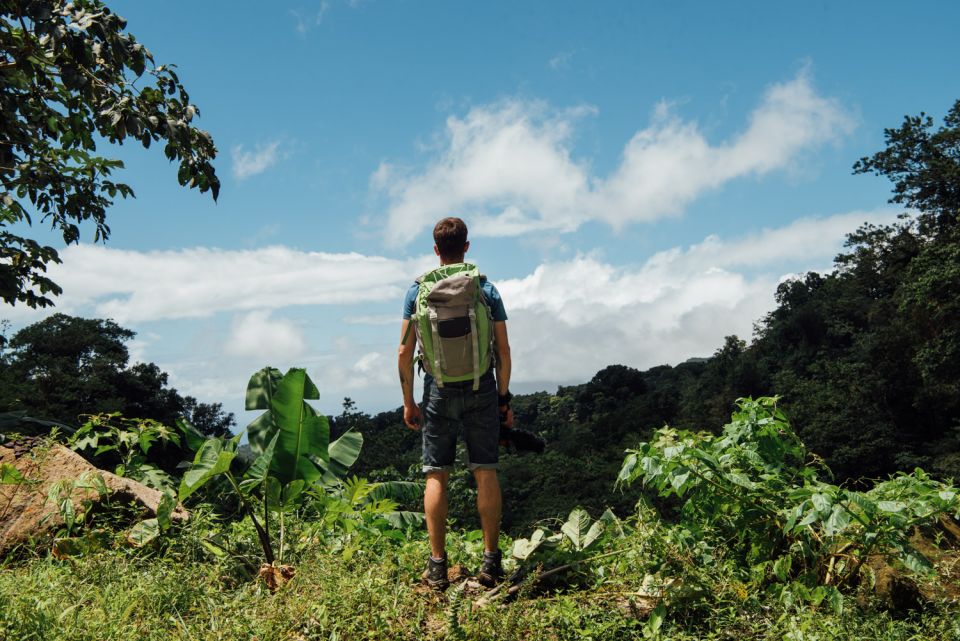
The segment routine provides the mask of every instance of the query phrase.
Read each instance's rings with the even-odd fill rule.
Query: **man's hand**
[[[418,405],[414,404],[406,405],[405,403],[403,410],[403,419],[408,428],[415,431],[420,429],[422,422],[422,414]]]
[[[509,405],[499,406],[500,424],[508,428],[513,428],[514,418],[513,412]]]

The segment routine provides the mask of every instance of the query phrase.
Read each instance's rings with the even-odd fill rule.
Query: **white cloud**
[[[508,310],[515,380],[521,383],[535,381],[561,383],[584,381],[607,364],[620,363],[643,369],[659,364],[678,362],[693,356],[708,356],[718,348],[727,334],[750,338],[753,324],[774,307],[775,287],[784,276],[830,263],[846,235],[864,221],[891,222],[897,217],[890,211],[848,213],[820,219],[806,219],[732,241],[711,237],[688,248],[676,248],[655,254],[638,267],[615,266],[587,254],[568,261],[542,264],[527,277],[497,282]]]
[[[464,118],[448,117],[441,152],[421,173],[409,173],[390,163],[383,163],[371,177],[371,187],[388,198],[386,236],[389,242],[403,245],[434,220],[455,210],[473,218],[473,235],[513,236],[536,230],[572,231],[588,220],[602,220],[615,227],[680,214],[683,208],[703,193],[736,178],[761,175],[789,166],[800,153],[844,136],[853,128],[851,116],[834,100],[816,94],[805,71],[789,82],[772,85],[750,117],[746,129],[729,140],[712,146],[694,122],[682,121],[665,102],[658,105],[649,126],[637,132],[625,145],[619,166],[605,177],[592,175],[589,162],[573,159],[572,138],[577,120],[597,110],[587,107],[557,112],[542,103],[511,100],[472,109]]]
[[[66,313],[92,313],[99,317],[112,318],[120,323],[151,320],[206,317],[221,311],[247,311],[282,308],[286,306],[342,304],[400,300],[413,275],[421,273],[437,261],[433,255],[407,260],[399,260],[353,253],[304,252],[281,246],[250,250],[232,250],[196,248],[178,250],[141,252],[81,244],[68,247],[61,252],[62,264],[49,266],[49,274],[66,292],[56,300],[57,310]],[[3,316],[15,321],[46,315],[23,307],[8,307]]]
[[[280,141],[258,144],[253,151],[244,150],[243,145],[237,145],[232,148],[231,153],[233,161],[232,173],[236,179],[243,180],[252,176],[262,173],[279,161],[281,156],[279,149]]]
[[[271,318],[271,312],[263,310],[257,310],[234,319],[230,333],[225,346],[225,352],[230,355],[254,358],[264,362],[292,359],[304,352],[306,344],[302,331],[290,320]]]

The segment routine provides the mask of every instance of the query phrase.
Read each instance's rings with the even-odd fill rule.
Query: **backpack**
[[[482,291],[482,284],[485,279],[474,264],[457,263],[439,267],[426,273],[416,280],[418,287],[412,323],[415,327],[420,353],[418,357],[425,370],[432,375],[440,389],[447,383],[473,380],[473,390],[479,389],[479,379],[489,368],[493,360],[493,324],[491,312]]]

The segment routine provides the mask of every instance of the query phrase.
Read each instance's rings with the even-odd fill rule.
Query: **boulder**
[[[52,538],[64,524],[57,506],[48,501],[49,488],[59,481],[76,479],[85,473],[89,475],[98,474],[102,477],[111,501],[121,501],[140,506],[145,517],[155,515],[162,493],[131,479],[121,477],[97,468],[73,451],[59,444],[47,444],[39,439],[0,444],[0,464],[11,464],[26,480],[20,483],[0,485],[0,557],[19,544]],[[78,514],[84,499],[97,503],[104,499],[95,490],[77,489],[71,497]],[[184,521],[190,514],[179,504],[172,515],[173,520]]]

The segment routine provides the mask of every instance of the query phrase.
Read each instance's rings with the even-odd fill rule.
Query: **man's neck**
[[[440,265],[443,266],[462,263],[464,262],[464,257],[462,256],[456,259],[446,260],[442,258],[440,260]]]

